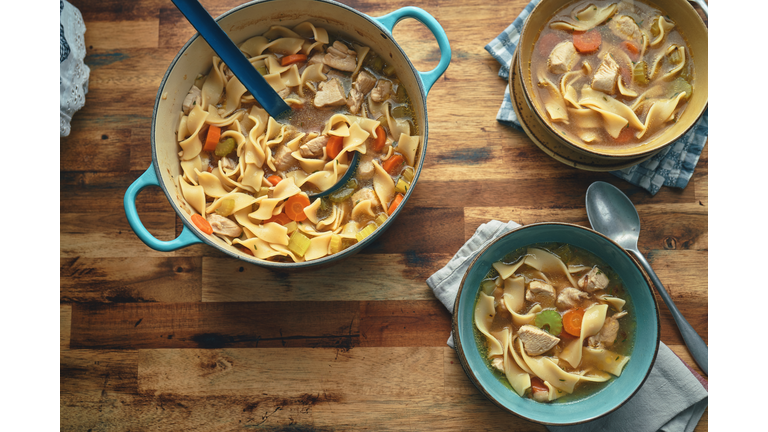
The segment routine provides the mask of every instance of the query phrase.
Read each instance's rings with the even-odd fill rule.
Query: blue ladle
[[[286,121],[292,111],[290,107],[265,80],[202,5],[196,0],[172,0],[175,5],[246,88],[269,114],[272,117],[279,121]],[[349,167],[344,175],[330,188],[322,192],[308,195],[312,200],[331,194],[344,186],[355,173],[359,159],[358,152],[354,151]]]

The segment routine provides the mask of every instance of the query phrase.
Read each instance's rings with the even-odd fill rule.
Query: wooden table
[[[513,0],[491,5],[482,0],[378,1],[343,1],[373,17],[413,3],[431,13],[445,28],[453,50],[452,63],[428,96],[430,139],[424,169],[411,200],[394,225],[369,248],[331,268],[293,274],[276,272],[232,259],[208,246],[198,245],[170,253],[155,252],[140,241],[127,224],[122,201],[127,187],[150,165],[150,117],[160,80],[175,54],[195,32],[169,0],[72,0],[84,15],[90,82],[85,107],[74,115],[71,136],[61,139],[60,311],[61,333],[60,376],[62,430],[382,430],[547,430],[502,411],[478,393],[465,375],[453,350],[446,345],[451,317],[425,284],[426,278],[444,265],[481,223],[493,219],[527,224],[539,221],[562,221],[588,226],[583,197],[588,185],[600,179],[620,187],[638,207],[643,227],[639,245],[682,312],[706,342],[708,335],[708,162],[706,146],[691,181],[684,190],[664,188],[654,196],[611,175],[577,170],[549,158],[522,133],[495,121],[506,83],[497,74],[500,66],[483,48],[523,10],[526,0]],[[170,241],[183,227],[159,188],[149,188],[140,194],[137,204],[142,221],[156,237]],[[433,68],[440,54],[428,29],[409,19],[397,25],[393,34],[421,71]],[[661,304],[661,338],[677,355],[696,368],[667,309]],[[240,0],[202,2],[215,17],[237,5]],[[696,431],[708,430],[706,412]]]

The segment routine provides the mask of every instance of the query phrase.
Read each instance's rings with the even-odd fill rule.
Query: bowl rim
[[[576,224],[560,222],[539,222],[517,227],[493,240],[479,251],[470,264],[463,276],[457,292],[452,313],[452,334],[456,351],[463,369],[472,383],[485,397],[504,410],[516,416],[535,423],[546,425],[560,426],[580,424],[589,422],[609,414],[621,407],[636,394],[645,383],[655,363],[661,341],[660,330],[660,313],[657,299],[653,291],[653,283],[645,270],[630,253],[608,237],[592,229]],[[551,422],[535,419],[514,411],[489,394],[468,364],[460,337],[458,320],[460,299],[468,275],[481,256],[485,254],[490,247],[505,237],[517,234],[521,230],[542,226],[562,226],[582,230],[598,236],[614,245],[622,254],[627,256],[645,280],[651,296],[654,312],[653,316],[656,323],[655,345],[650,364],[643,377],[635,388],[622,400],[612,408],[598,415],[585,419],[573,422]]]
[[[406,205],[418,180],[427,155],[428,127],[427,91],[417,69],[407,54],[389,31],[383,25],[367,14],[334,0],[307,0],[314,3],[321,3],[331,7],[339,7],[357,15],[379,31],[402,55],[410,69],[410,73],[421,93],[424,116],[422,126],[424,138],[420,144],[422,157],[414,168],[414,177],[401,203],[380,227],[361,241],[340,252],[313,260],[301,262],[277,262],[260,259],[243,253],[239,254],[220,246],[206,235],[202,235],[184,210],[178,207],[172,198],[172,191],[167,189],[164,181],[159,181],[159,185],[174,211],[184,225],[203,243],[233,258],[274,270],[294,270],[328,266],[358,253],[368,246],[391,226],[390,220],[395,219]],[[164,179],[163,171],[158,159],[156,147],[156,128],[157,116],[165,86],[178,62],[190,47],[198,38],[203,39],[199,32],[195,32],[179,50],[167,68],[158,87],[152,114],[150,136],[153,168],[158,179]],[[250,7],[272,2],[285,2],[290,7],[289,0],[251,0],[230,9],[213,19],[217,22]]]
[[[546,119],[535,105],[526,82],[521,56],[517,55],[517,65],[525,100],[535,115],[553,137],[575,150],[595,157],[623,159],[636,159],[645,156],[650,156],[676,142],[691,130],[699,121],[708,108],[708,98],[688,126],[677,134],[666,141],[640,151],[630,151],[620,154],[613,153],[580,145],[560,135]],[[537,10],[543,9],[542,4],[549,0],[541,0],[531,11],[523,24],[520,34],[520,43],[527,30],[532,31],[533,27],[529,27],[530,20]],[[708,28],[688,0],[679,0],[683,8],[687,8],[697,17],[696,25],[700,25],[708,36]],[[644,146],[640,144],[627,149],[634,149]],[[570,4],[578,0],[569,0]],[[658,1],[651,0],[654,4]]]

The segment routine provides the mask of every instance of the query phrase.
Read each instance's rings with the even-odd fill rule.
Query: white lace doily
[[[86,52],[84,41],[84,34],[86,30],[80,11],[65,0],[60,0],[60,131],[60,136],[68,136],[70,132],[70,122],[74,113],[85,105],[85,95],[88,90],[88,81],[90,70],[83,62]]]

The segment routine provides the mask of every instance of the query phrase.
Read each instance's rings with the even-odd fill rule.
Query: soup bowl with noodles
[[[631,398],[645,381],[655,360],[659,344],[659,313],[648,276],[624,249],[600,233],[577,225],[558,223],[538,223],[520,227],[496,239],[482,250],[467,269],[457,294],[453,312],[452,333],[461,364],[471,381],[488,399],[509,412],[531,421],[552,425],[562,425],[586,422],[610,413]]]
[[[331,0],[265,0],[240,5],[215,19],[254,66],[294,109],[290,123],[282,124],[269,117],[197,33],[177,54],[164,76],[156,97],[151,133],[152,165],[127,189],[124,204],[129,223],[141,240],[155,250],[170,251],[203,242],[233,257],[275,269],[296,269],[331,263],[359,251],[388,228],[404,207],[419,177],[426,152],[428,129],[426,94],[450,63],[450,48],[444,30],[429,13],[409,6],[380,17],[371,17]],[[168,241],[156,239],[142,224],[136,210],[136,195],[147,186],[160,186],[184,226],[179,237]],[[442,55],[437,66],[429,72],[418,71],[392,36],[392,28],[403,18],[413,18],[424,24],[436,38]],[[349,169],[352,151],[360,152],[356,176],[367,166],[368,176],[354,180],[336,193],[309,201],[328,188]]]
[[[556,141],[580,153],[597,159],[622,160],[636,160],[654,154],[672,143],[688,131],[702,115],[708,103],[708,29],[688,1],[678,0],[656,4],[650,0],[542,0],[533,10],[525,23],[518,46],[516,67],[522,83],[524,97],[537,119]]]

